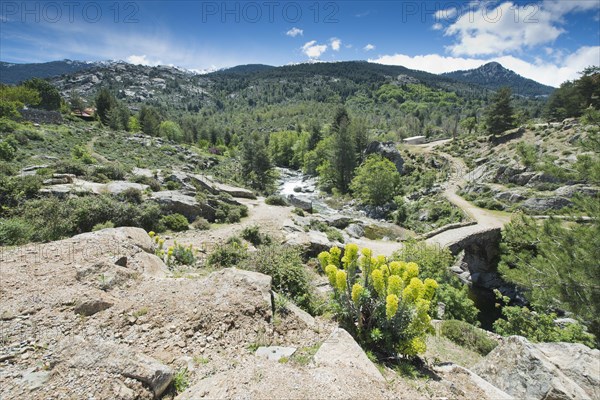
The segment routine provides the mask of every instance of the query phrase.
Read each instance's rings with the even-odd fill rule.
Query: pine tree
[[[341,108],[337,111],[332,128],[332,134],[333,140],[330,158],[330,165],[334,175],[333,179],[334,187],[343,193],[346,193],[352,180],[356,163],[355,142],[350,130],[350,118],[345,108]]]
[[[111,109],[116,106],[116,99],[108,89],[102,88],[98,93],[95,100],[96,106],[96,112],[99,117],[101,121],[105,125],[109,123],[110,117],[109,119]]]
[[[488,108],[486,114],[486,123],[488,132],[495,136],[515,127],[514,117],[511,102],[511,90],[507,87],[502,87],[495,95],[492,100],[492,104]]]

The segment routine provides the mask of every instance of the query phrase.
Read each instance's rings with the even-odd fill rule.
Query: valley
[[[599,74],[596,67],[586,71],[572,84],[554,90],[494,64],[443,75],[366,62],[313,63],[277,67],[246,65],[202,75],[175,67],[106,62],[94,64],[66,63],[63,74],[43,80],[25,74],[40,74],[40,66],[15,67],[9,78],[26,80],[0,86],[0,332],[0,377],[6,398],[184,399],[245,397],[350,398],[398,398],[517,399],[598,398],[598,287],[598,254],[600,174]],[[481,85],[482,78],[500,82],[504,86]],[[578,101],[566,95],[577,89]],[[510,94],[511,85],[524,91]],[[424,143],[410,144],[414,135]]]

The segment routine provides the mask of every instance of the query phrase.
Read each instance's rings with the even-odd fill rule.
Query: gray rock
[[[256,195],[250,190],[216,182],[209,176],[200,175],[194,174],[188,174],[189,179],[190,179],[197,184],[212,194],[226,193],[234,197],[241,198],[256,199]]]
[[[278,361],[284,357],[288,358],[294,354],[297,349],[294,347],[268,346],[270,347],[259,347],[254,354],[258,357],[267,359],[271,361]]]
[[[597,196],[600,192],[600,188],[583,185],[578,185],[564,186],[559,188],[554,191],[555,195],[568,198],[571,198],[577,195],[590,196],[590,197]]]
[[[92,300],[86,301],[78,305],[74,309],[74,313],[85,316],[91,316],[97,313],[107,309],[113,306],[112,303],[101,299],[96,299]]]
[[[558,210],[568,206],[573,205],[571,201],[563,197],[549,197],[547,198],[530,198],[523,202],[522,207],[528,211],[539,212],[545,212],[551,210]]]
[[[301,209],[307,212],[312,213],[313,209],[313,206],[311,201],[306,200],[294,195],[289,195],[288,198],[289,203],[294,207]]]
[[[523,195],[517,192],[509,191],[505,191],[507,192],[500,192],[498,193],[493,197],[497,200],[506,202],[512,204],[517,203],[526,199],[527,198]]]
[[[329,249],[336,244],[330,242],[325,233],[317,231],[311,231],[307,232],[296,232],[288,234],[285,242],[287,245],[300,247],[304,254],[309,257],[316,257],[320,252],[329,250]],[[340,247],[339,243],[337,247]]]
[[[210,216],[206,215],[204,206],[199,203],[194,197],[182,194],[180,191],[162,191],[152,193],[151,198],[164,208],[174,213],[178,213],[183,215],[191,221],[195,220],[199,215],[209,220],[211,220]],[[214,214],[211,219],[214,220]]]
[[[127,190],[133,189],[138,190],[142,192],[150,187],[147,185],[136,183],[124,181],[114,181],[105,185],[105,190],[112,194],[119,194]]]
[[[461,366],[453,364],[433,367],[435,371],[450,374],[457,374],[466,375],[473,384],[486,394],[489,399],[498,400],[513,400],[514,397],[491,384],[470,370]]]
[[[50,378],[51,374],[47,371],[39,371],[37,372],[28,372],[24,373],[22,377],[23,383],[29,390],[35,390],[43,387]]]
[[[365,155],[378,154],[394,163],[398,172],[402,174],[403,170],[404,160],[396,146],[395,142],[384,142],[372,141],[367,147],[365,151]]]
[[[511,336],[501,343],[477,365],[473,368],[474,372],[496,387],[517,398],[553,400],[572,399],[585,399],[598,398],[597,392],[599,371],[597,361],[600,354],[599,350],[592,350],[582,345],[560,343],[555,346],[548,344],[536,345],[519,336]],[[586,388],[592,391],[586,393]]]
[[[353,370],[361,375],[365,375],[376,381],[384,381],[383,377],[375,365],[369,359],[365,353],[348,332],[341,328],[336,328],[329,337],[321,346],[314,356],[314,360],[317,366],[326,366],[340,371],[349,370]]]
[[[150,178],[154,178],[154,175],[150,169],[140,168],[135,167],[134,169],[133,167],[132,174],[135,176],[142,176]]]
[[[352,218],[344,216],[335,216],[326,220],[326,221],[329,225],[334,227],[338,229],[344,229],[348,227],[351,223],[352,222]]]
[[[354,223],[352,224],[351,224],[344,230],[350,237],[358,239],[364,236],[365,230],[363,225],[359,223]]]

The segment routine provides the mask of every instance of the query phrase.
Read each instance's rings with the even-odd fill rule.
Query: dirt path
[[[202,249],[209,251],[211,246],[215,246],[223,243],[229,238],[241,233],[242,230],[249,226],[258,225],[263,233],[266,233],[278,240],[284,239],[284,233],[282,230],[284,221],[290,217],[293,208],[267,205],[262,197],[255,200],[244,199],[238,198],[237,201],[248,207],[248,217],[243,218],[241,222],[234,224],[227,224],[217,225],[206,231],[192,230],[178,233],[166,238],[166,245],[171,245],[175,239],[180,244],[188,245],[192,244],[195,248]]]

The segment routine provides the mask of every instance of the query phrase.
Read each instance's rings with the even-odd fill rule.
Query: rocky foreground
[[[0,262],[0,376],[2,399],[71,399],[330,398],[577,399],[599,399],[600,352],[577,344],[533,344],[520,337],[508,338],[471,370],[449,364],[432,367],[430,379],[409,380],[388,369],[375,366],[351,337],[329,320],[315,319],[290,304],[285,315],[274,312],[276,295],[271,291],[271,278],[257,273],[232,269],[176,277],[154,253],[152,241],[142,229],[120,228],[99,231],[44,245],[30,245],[2,252]]]

